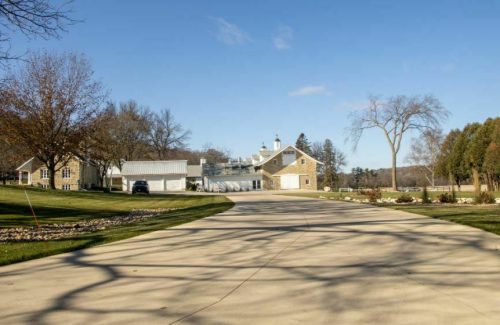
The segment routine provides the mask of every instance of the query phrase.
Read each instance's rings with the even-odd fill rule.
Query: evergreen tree
[[[328,139],[326,139],[323,145],[323,154],[322,152],[324,167],[323,187],[327,187],[334,188],[335,185],[338,179],[338,176],[335,169],[335,157],[334,150],[332,142]]]
[[[471,165],[466,153],[467,149],[471,144],[472,138],[473,140],[475,134],[480,127],[480,123],[474,123],[466,125],[466,126],[457,138],[452,150],[451,154],[450,161],[452,167],[453,173],[459,181],[457,184],[460,190],[460,182],[467,179],[471,176]]]
[[[451,130],[445,138],[440,148],[440,153],[438,158],[437,167],[437,173],[442,176],[448,177],[449,181],[449,185],[453,185],[454,181],[458,186],[462,178],[458,172],[458,168],[452,159],[453,149],[457,140],[461,133],[460,129]]]
[[[487,182],[490,191],[491,190],[498,191],[500,188],[500,118],[496,118],[493,122],[494,125],[491,136],[491,141],[487,147],[484,159],[484,163],[483,167],[486,174]]]
[[[351,171],[354,182],[354,186],[355,188],[359,188],[362,181],[363,175],[364,177],[364,172],[363,168],[359,167],[356,167],[351,169]]]
[[[297,138],[295,147],[300,150],[309,155],[311,155],[311,146],[307,138],[304,133],[301,133],[298,138]]]
[[[480,126],[472,136],[465,152],[465,158],[468,162],[472,173],[476,195],[478,195],[480,191],[481,179],[480,181],[481,174],[487,182],[489,190],[491,190],[491,184],[488,180],[487,174],[484,165],[487,150],[492,140],[492,135],[495,127],[493,119],[487,119],[484,124]]]
[[[330,187],[331,189],[336,188],[339,180],[339,174],[341,167],[345,165],[345,158],[344,154],[334,147],[330,139],[325,139],[323,146],[322,156],[323,168],[323,181],[322,183],[323,187]]]

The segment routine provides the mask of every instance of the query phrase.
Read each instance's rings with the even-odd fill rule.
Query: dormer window
[[[293,150],[284,150],[282,154],[282,165],[285,166],[296,164],[296,152]]]

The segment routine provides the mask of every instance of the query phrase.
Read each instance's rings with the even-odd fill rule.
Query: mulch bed
[[[176,209],[141,209],[139,210],[134,210],[127,215],[78,221],[79,222],[55,224],[46,224],[35,227],[0,228],[0,243],[13,242],[41,241],[61,239],[73,237],[81,234],[94,232],[104,230],[114,226],[118,226],[142,221]]]

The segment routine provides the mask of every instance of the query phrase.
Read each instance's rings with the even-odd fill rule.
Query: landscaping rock
[[[9,242],[38,241],[50,240],[68,238],[82,234],[104,230],[111,227],[138,222],[176,209],[141,209],[139,210],[134,210],[127,215],[123,216],[118,216],[107,218],[84,220],[72,223],[52,224],[42,225],[39,227],[30,227],[4,228],[0,229],[0,243]]]

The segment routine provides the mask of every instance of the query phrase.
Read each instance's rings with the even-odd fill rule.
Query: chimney
[[[204,166],[202,165],[206,164],[206,159],[205,158],[201,158],[200,161],[200,166]]]
[[[281,142],[278,136],[277,134],[274,142],[274,151],[279,151],[281,148]]]

